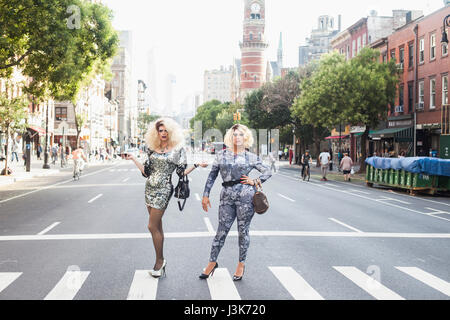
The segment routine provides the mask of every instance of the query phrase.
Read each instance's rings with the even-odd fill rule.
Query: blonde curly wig
[[[179,147],[184,145],[185,139],[182,128],[177,122],[170,118],[161,118],[149,124],[149,128],[146,134],[145,139],[148,148],[153,151],[159,148],[161,142],[159,138],[158,130],[160,126],[164,125],[168,132],[169,140],[169,147],[174,148]]]
[[[233,133],[237,130],[241,131],[244,135],[244,147],[248,149],[250,149],[254,143],[254,139],[252,133],[248,127],[244,125],[240,124],[235,124],[232,128],[228,130],[224,138],[224,144],[229,148],[233,148]]]

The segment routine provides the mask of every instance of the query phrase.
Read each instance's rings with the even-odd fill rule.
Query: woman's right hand
[[[208,212],[208,205],[210,209],[211,207],[211,205],[208,197],[203,197],[202,202],[202,206],[204,211],[207,212]]]
[[[127,160],[133,160],[133,158],[134,158],[132,154],[127,153],[127,155],[126,153],[124,159]]]

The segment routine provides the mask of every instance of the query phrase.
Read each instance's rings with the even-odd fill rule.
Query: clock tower
[[[242,100],[252,91],[261,87],[266,81],[266,70],[267,64],[265,54],[268,45],[265,39],[265,0],[245,0],[244,11],[243,38],[240,43],[241,53],[240,99]]]

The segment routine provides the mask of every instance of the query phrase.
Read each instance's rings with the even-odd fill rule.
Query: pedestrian
[[[329,152],[324,149],[323,148],[323,152],[319,154],[319,163],[321,167],[322,177],[321,181],[328,181],[326,177],[328,169],[328,166],[331,159],[331,156]]]
[[[37,159],[40,160],[41,160],[42,147],[40,143],[38,143],[37,148]]]
[[[345,181],[351,181],[350,175],[353,164],[353,163],[352,159],[348,156],[348,153],[344,153],[344,156],[340,163],[340,167],[343,171]]]
[[[288,158],[288,149],[286,146],[284,149],[284,159],[287,160]]]
[[[196,164],[187,170],[187,164],[186,153],[184,147],[184,138],[183,131],[180,125],[170,118],[162,118],[150,124],[146,137],[146,142],[150,150],[147,155],[147,159],[144,164],[140,163],[132,154],[128,153],[123,154],[126,160],[132,160],[145,178],[147,178],[145,189],[145,200],[149,217],[149,223],[148,228],[151,234],[156,255],[156,260],[153,269],[149,273],[152,277],[158,278],[165,274],[165,270],[167,262],[164,258],[163,250],[164,236],[162,225],[162,219],[173,193],[174,188],[171,180],[172,174],[175,170],[180,178],[187,175],[199,166],[204,167],[209,166],[206,163]]]
[[[293,154],[293,149],[291,146],[289,149],[289,164],[292,165],[292,161],[294,153]]]
[[[405,158],[406,154],[406,152],[405,151],[401,151],[398,157],[399,158]]]
[[[269,153],[269,161],[271,164],[271,170],[273,170],[273,172],[276,172],[276,168],[275,163],[276,163],[276,159],[274,155],[274,153],[270,152]]]
[[[252,200],[256,191],[255,184],[258,182],[247,177],[251,171],[255,169],[262,173],[259,178],[262,183],[269,179],[272,173],[269,167],[264,165],[259,157],[247,150],[252,146],[254,141],[250,130],[245,125],[237,124],[227,131],[224,140],[227,149],[223,150],[216,155],[215,160],[205,186],[202,203],[203,210],[208,213],[208,207],[211,208],[211,204],[209,199],[211,190],[220,171],[223,181],[223,188],[220,195],[219,218],[219,224],[216,235],[213,241],[210,254],[209,263],[199,278],[206,279],[213,275],[214,271],[218,266],[217,260],[220,252],[224,244],[229,231],[235,220],[237,219],[239,248],[239,262],[235,273],[233,277],[234,281],[242,280],[245,269],[245,263],[250,242],[249,227],[255,212]]]
[[[18,148],[18,144],[16,140],[14,138],[12,141],[11,151],[12,153],[12,157],[11,162],[13,162],[15,156],[17,162],[19,162],[18,157],[18,152],[17,154]]]
[[[282,160],[283,152],[284,151],[280,150],[278,151],[279,161],[281,161]]]

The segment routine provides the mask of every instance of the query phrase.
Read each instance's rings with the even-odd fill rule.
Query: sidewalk
[[[19,163],[14,158],[14,162],[8,161],[8,167],[13,171],[12,175],[6,176],[0,175],[0,187],[12,184],[18,181],[29,179],[36,177],[41,177],[53,175],[57,174],[61,172],[72,172],[73,168],[73,161],[69,159],[67,164],[62,168],[61,165],[61,159],[54,164],[51,163],[51,157],[49,157],[49,163],[50,169],[43,169],[44,161],[43,155],[39,161],[36,156],[32,156],[30,172],[26,172],[26,168],[23,164],[24,162],[21,157],[23,155],[19,154]],[[90,163],[89,161],[88,166],[94,166],[109,165],[117,163],[118,160],[114,160],[110,162],[106,161],[96,160],[91,158]],[[0,164],[0,172],[4,169],[5,163],[3,160]]]
[[[289,166],[289,161],[278,161],[277,164],[277,168],[291,171],[296,172],[300,177],[301,173],[302,167],[303,166],[294,164]],[[327,179],[331,181],[336,181],[345,182],[345,179],[343,173],[338,171],[338,169],[334,163],[333,166],[333,171],[328,171],[327,175]],[[350,176],[351,181],[345,183],[365,184],[366,182],[365,178],[365,174],[360,174],[356,173]],[[311,177],[318,179],[322,179],[321,168],[316,166],[316,162],[315,161],[310,165],[311,173]],[[355,165],[354,168],[355,172],[359,172],[359,165]]]

